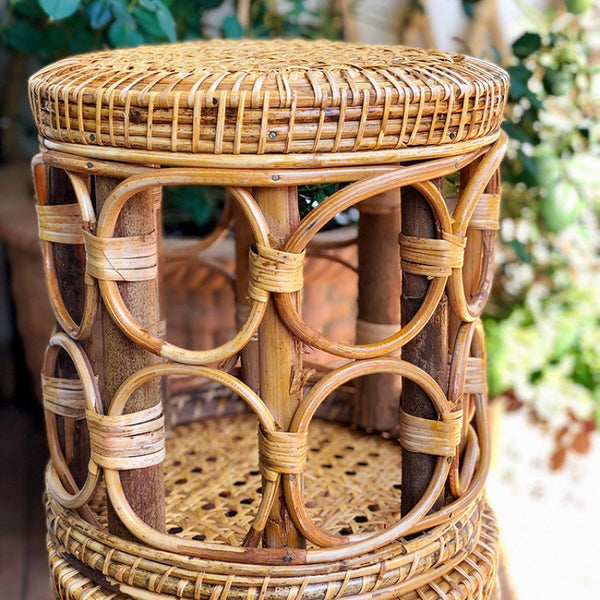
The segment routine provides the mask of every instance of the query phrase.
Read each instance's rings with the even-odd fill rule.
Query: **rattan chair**
[[[30,97],[40,136],[41,152],[32,163],[48,292],[58,325],[46,352],[42,383],[51,460],[46,473],[49,557],[55,594],[65,600],[190,598],[195,599],[284,600],[496,598],[496,523],[482,496],[490,454],[486,411],[485,352],[480,316],[489,293],[500,195],[498,169],[507,141],[500,129],[508,79],[495,65],[464,56],[405,48],[308,41],[212,41],[101,52],[66,59],[43,69],[30,79]],[[234,223],[238,333],[220,347],[192,349],[170,344],[159,301],[161,189],[167,185],[225,186]],[[358,273],[356,337],[350,340],[329,339],[301,311],[304,253],[315,252],[335,260],[335,245],[357,243]],[[338,212],[356,206],[360,214],[356,237],[324,245],[313,238]],[[338,189],[301,219],[298,213],[297,186],[336,183]],[[222,228],[205,240],[203,248],[219,242]]]

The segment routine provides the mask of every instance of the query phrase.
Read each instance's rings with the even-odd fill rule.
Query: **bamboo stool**
[[[498,67],[469,57],[415,49],[298,41],[210,41],[102,52],[65,59],[40,71],[30,79],[30,98],[40,135],[41,153],[32,160],[48,291],[58,324],[47,349],[42,381],[51,460],[46,475],[49,556],[56,598],[74,600],[171,598],[269,600],[488,598],[496,597],[497,530],[482,495],[489,461],[484,339],[479,319],[490,289],[500,193],[498,169],[507,141],[500,128],[508,78]],[[199,350],[169,344],[159,305],[161,188],[169,185],[224,185],[234,219],[237,265],[238,334],[219,347]],[[313,328],[301,313],[304,257],[315,253],[336,261],[335,245],[358,244],[358,291],[356,340],[335,341]],[[357,237],[325,246],[314,235],[339,212],[356,204],[360,214]],[[300,220],[297,185],[339,184],[338,189]],[[212,246],[228,232],[222,224],[199,247]],[[326,359],[310,362],[314,350],[339,362],[334,369]]]

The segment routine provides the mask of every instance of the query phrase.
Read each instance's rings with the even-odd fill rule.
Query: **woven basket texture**
[[[476,139],[497,133],[501,122],[508,79],[504,71],[487,62],[460,55],[400,47],[365,46],[323,41],[215,41],[101,52],[65,59],[38,72],[30,81],[30,99],[40,134],[49,140],[65,143],[183,153],[245,154],[347,152],[445,144]]]

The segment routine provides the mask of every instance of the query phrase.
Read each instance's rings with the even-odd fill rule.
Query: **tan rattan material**
[[[94,53],[66,59],[33,75],[29,91],[43,151],[32,161],[47,288],[58,326],[49,343],[43,369],[44,406],[51,459],[46,476],[50,564],[57,597],[63,600],[191,598],[195,600],[486,600],[494,596],[497,553],[495,521],[482,500],[490,456],[483,330],[480,317],[491,288],[493,246],[499,223],[499,165],[508,142],[500,127],[508,79],[498,67],[469,57],[406,48],[298,41],[212,41]],[[235,275],[222,271],[235,296],[235,332],[200,349],[171,341],[159,286],[173,276],[196,281],[185,252],[209,251],[229,233],[235,240]],[[175,270],[161,258],[160,199],[164,186],[220,185],[226,189],[226,208],[214,231],[178,256]],[[310,257],[342,263],[358,287],[355,338],[334,339],[301,310],[303,295],[310,291],[304,268]],[[353,207],[360,216],[357,234],[328,244],[314,238],[337,214]],[[298,185],[341,184],[302,219],[298,213]],[[460,173],[458,198],[444,198],[443,179]],[[334,250],[355,244],[358,266],[345,261]],[[199,311],[182,319],[190,329],[204,315]]]
[[[376,591],[384,597],[421,598],[443,598],[439,590],[454,590],[455,598],[489,598],[496,566],[497,535],[493,517],[488,510],[481,515],[481,499],[422,537],[383,548],[377,553],[341,563],[314,564],[309,574],[283,566],[265,568],[257,565],[250,571],[243,567],[216,563],[207,571],[205,562],[174,554],[153,551],[93,529],[76,515],[51,500],[48,504],[51,543],[50,560],[54,582],[61,598],[73,600],[93,587],[88,578],[94,576],[94,584],[106,584],[89,597],[105,598],[121,588],[126,598],[145,598],[143,590],[160,593],[165,597],[205,598],[213,596],[235,598],[309,598],[313,599],[365,596]],[[167,530],[183,538],[240,543],[259,498],[260,477],[257,468],[256,421],[248,416],[214,418],[174,429],[167,445]],[[322,421],[315,421],[306,477],[307,503],[316,521],[331,529],[350,526],[357,533],[387,526],[396,511],[400,496],[399,485],[381,476],[389,463],[397,460],[399,448],[395,442]],[[106,497],[101,491],[92,504],[102,526],[106,526]],[[225,440],[231,440],[237,448],[234,462]],[[68,571],[69,562],[80,569]],[[204,439],[201,448],[194,441]]]
[[[500,69],[489,63],[459,55],[397,47],[351,45],[321,41],[213,41],[207,44],[191,42],[178,45],[103,52],[66,59],[44,69],[30,80],[31,100],[39,131],[46,139],[61,143],[176,153],[245,154],[347,152],[451,144],[485,137],[497,133],[500,125],[508,79]]]

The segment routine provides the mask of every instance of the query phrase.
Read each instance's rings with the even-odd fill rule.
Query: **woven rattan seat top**
[[[363,153],[367,151],[400,151],[412,148],[428,148],[460,143],[472,145],[495,137],[499,132],[508,81],[506,73],[488,62],[460,55],[400,47],[356,45],[322,41],[213,41],[97,52],[65,59],[41,70],[30,79],[30,97],[40,134],[48,146],[71,149],[78,145],[92,156],[117,147],[134,160],[148,160],[148,155],[135,158],[136,151],[156,154],[237,155]]]

